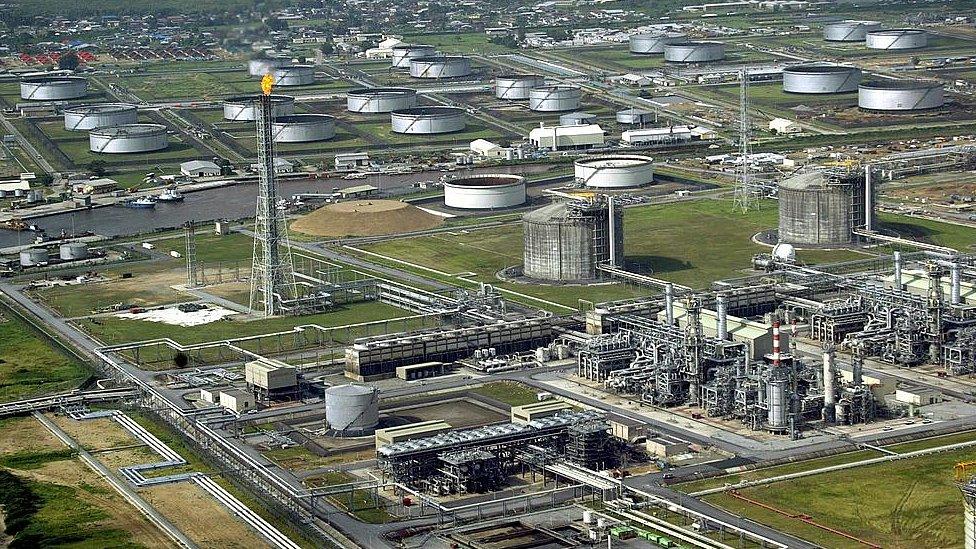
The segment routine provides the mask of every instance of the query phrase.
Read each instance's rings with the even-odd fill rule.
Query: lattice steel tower
[[[294,298],[295,285],[294,270],[287,233],[286,218],[284,211],[279,209],[278,194],[274,164],[274,149],[272,129],[273,117],[271,94],[273,79],[272,75],[266,75],[262,81],[262,94],[254,106],[257,132],[259,188],[257,197],[249,306],[250,312],[263,312],[265,316],[275,316],[285,311],[284,302]]]
[[[750,167],[748,160],[751,155],[751,148],[750,139],[751,129],[748,111],[748,72],[743,67],[739,74],[740,79],[739,132],[739,161],[734,189],[733,206],[733,211],[740,211],[745,213],[753,209],[758,209],[759,205],[751,179]]]
[[[197,272],[195,232],[195,224],[192,220],[184,223],[184,229],[186,249],[185,255],[187,276],[187,283],[188,287],[194,287],[199,284]]]

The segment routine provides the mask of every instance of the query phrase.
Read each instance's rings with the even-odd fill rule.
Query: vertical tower
[[[275,158],[272,130],[273,115],[271,96],[273,77],[268,73],[261,82],[263,92],[254,106],[257,132],[259,186],[256,206],[249,309],[253,312],[262,312],[266,316],[273,316],[285,312],[284,302],[294,297],[294,271],[288,239],[284,212],[279,209],[277,184],[274,163]]]
[[[976,549],[976,479],[971,479],[968,483],[959,485],[964,498],[964,545],[965,549]]]
[[[756,199],[751,181],[751,176],[748,162],[751,152],[750,135],[751,131],[748,110],[748,73],[744,67],[739,74],[740,79],[739,140],[739,162],[734,190],[733,205],[733,210],[745,213],[753,209],[758,209],[759,203]]]
[[[195,230],[195,223],[191,220],[184,224],[186,251],[185,257],[187,274],[187,283],[188,287],[194,287],[198,285],[196,257]]]

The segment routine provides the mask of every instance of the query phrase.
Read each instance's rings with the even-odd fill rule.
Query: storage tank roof
[[[330,395],[343,396],[348,396],[369,395],[374,393],[376,389],[372,387],[364,385],[346,384],[333,386],[326,390],[326,393]]]
[[[779,187],[784,189],[803,190],[814,188],[821,188],[825,186],[826,180],[824,172],[818,170],[798,174],[779,182]]]
[[[523,215],[523,220],[531,222],[546,222],[558,219],[565,219],[567,211],[567,204],[564,202],[557,202],[529,212]]]

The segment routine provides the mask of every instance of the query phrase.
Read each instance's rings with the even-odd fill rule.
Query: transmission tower
[[[194,287],[198,285],[196,254],[195,231],[195,223],[191,220],[184,224],[186,251],[186,257],[187,283],[188,287]]]
[[[739,158],[734,189],[733,206],[733,211],[740,211],[745,214],[751,210],[760,208],[751,180],[749,160],[751,153],[750,135],[751,131],[750,120],[748,112],[748,72],[743,68],[739,73],[740,82],[739,129]]]
[[[285,311],[282,303],[294,297],[295,288],[294,271],[284,211],[279,209],[277,184],[274,166],[274,147],[272,130],[273,116],[271,96],[273,77],[267,74],[262,81],[263,93],[255,104],[258,154],[258,166],[259,184],[256,208],[249,308],[251,312],[262,312],[266,316],[275,316]]]

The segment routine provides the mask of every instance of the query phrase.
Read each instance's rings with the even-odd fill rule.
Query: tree
[[[93,175],[97,177],[103,177],[107,173],[106,169],[106,165],[105,161],[101,160],[94,160],[88,164],[88,171]]]
[[[321,53],[325,55],[329,55],[333,53],[335,49],[331,41],[321,43],[320,49]]]
[[[58,65],[59,69],[63,70],[67,70],[74,71],[80,64],[80,60],[75,52],[69,52],[61,55],[58,61]]]

